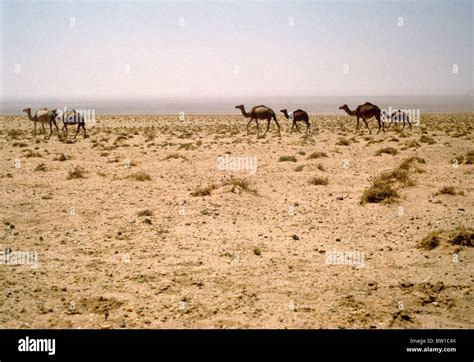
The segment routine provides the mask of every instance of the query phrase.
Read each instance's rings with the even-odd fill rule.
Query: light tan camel
[[[49,137],[48,135],[45,139],[49,139],[52,133],[52,126],[55,125],[59,139],[60,137],[59,130],[57,125],[55,121],[55,117],[54,113],[46,108],[40,109],[36,112],[33,117],[31,113],[31,108],[26,108],[22,111],[26,113],[29,119],[34,122],[34,133],[36,137],[37,122],[39,122],[42,126],[44,131],[44,126],[45,124],[49,125],[50,129]]]
[[[375,117],[378,122],[378,130],[377,135],[382,127],[383,132],[385,132],[384,126],[381,120],[381,111],[379,107],[367,101],[365,104],[359,106],[352,112],[346,104],[338,108],[345,111],[348,115],[357,117],[356,133],[358,132],[359,126],[359,119],[362,118],[370,134],[372,134],[367,122],[370,118]]]
[[[249,126],[251,122],[255,120],[257,125],[257,139],[259,136],[259,127],[258,120],[267,120],[267,127],[263,135],[263,138],[269,130],[271,118],[274,120],[278,128],[278,134],[281,136],[280,126],[277,120],[275,112],[270,108],[264,105],[254,106],[249,113],[246,112],[244,105],[239,105],[234,108],[239,109],[245,118],[251,118],[247,124],[247,136],[249,132]]]

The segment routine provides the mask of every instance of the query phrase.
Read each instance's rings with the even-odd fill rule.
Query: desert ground
[[[36,251],[37,265],[18,265],[4,262],[0,267],[0,328],[391,328],[474,328],[473,284],[474,113],[422,115],[419,126],[401,131],[393,126],[385,133],[376,134],[375,122],[371,120],[372,136],[361,121],[359,134],[354,134],[355,119],[345,115],[311,115],[312,134],[290,133],[290,122],[279,115],[283,135],[278,137],[274,123],[265,137],[257,139],[254,125],[247,137],[245,119],[240,115],[186,115],[182,121],[178,116],[98,116],[94,126],[87,124],[89,137],[72,140],[72,126],[69,130],[69,140],[59,140],[56,133],[47,141],[42,134],[33,135],[33,123],[24,116],[0,116],[1,249],[3,253]],[[342,259],[329,259],[329,255],[344,255]],[[256,160],[255,169],[246,168]],[[227,163],[220,167],[223,154]],[[247,160],[236,167],[236,160]]]

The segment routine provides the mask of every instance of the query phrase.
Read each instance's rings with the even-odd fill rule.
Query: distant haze
[[[115,114],[119,115],[160,114],[176,115],[177,118],[181,113],[188,114],[242,114],[239,110],[235,109],[235,105],[244,104],[248,109],[257,103],[266,105],[272,108],[277,112],[284,107],[291,111],[301,107],[311,114],[346,114],[337,108],[346,102],[351,109],[367,101],[375,103],[384,110],[395,109],[419,110],[422,115],[428,113],[448,113],[473,112],[472,97],[468,96],[445,96],[431,95],[427,96],[333,96],[307,97],[258,97],[244,98],[240,97],[230,98],[176,98],[154,99],[123,99],[95,100],[67,100],[63,99],[49,100],[4,100],[0,105],[0,114],[7,115],[16,115],[23,114],[22,109],[29,107],[36,109],[43,107],[64,109],[64,107],[80,109],[93,110],[95,115]]]
[[[429,111],[472,111],[473,83],[473,5],[472,1],[251,1],[15,1],[1,1],[1,23],[0,92],[2,113],[10,114],[24,102],[61,106],[65,101],[75,107],[81,100],[109,113],[161,112],[172,113],[178,110],[200,113],[231,113],[235,104],[246,101],[251,105],[273,99],[277,107],[306,107],[310,112],[336,113],[334,106],[343,101],[353,107],[357,102],[366,100],[392,103],[398,99],[401,108],[417,99]],[[444,97],[445,102],[437,102],[440,98],[411,98],[412,95]],[[51,100],[63,99],[59,104]]]

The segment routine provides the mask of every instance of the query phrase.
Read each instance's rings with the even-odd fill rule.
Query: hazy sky
[[[1,96],[6,97],[121,97],[294,95],[368,94],[377,95],[404,94],[462,93],[473,92],[473,56],[472,21],[474,15],[472,1],[298,1],[56,1],[5,1],[1,2]]]

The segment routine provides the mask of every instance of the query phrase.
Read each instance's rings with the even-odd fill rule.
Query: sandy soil
[[[473,147],[474,114],[422,115],[420,126],[400,133],[392,128],[386,133],[370,136],[366,129],[354,136],[355,120],[345,116],[311,116],[313,127],[311,137],[289,132],[289,121],[281,120],[283,137],[278,137],[273,125],[266,137],[257,140],[254,132],[247,137],[242,116],[187,116],[183,122],[174,116],[100,116],[86,140],[80,134],[76,141],[60,142],[55,134],[48,142],[32,134],[33,124],[24,117],[0,117],[1,249],[5,252],[37,251],[38,265],[0,265],[0,328],[450,328],[474,328],[472,246],[454,245],[442,238],[437,248],[419,248],[420,241],[432,232],[473,226],[473,166],[466,155]],[[364,190],[370,186],[370,179],[414,156],[425,160],[410,168],[411,186],[394,185],[400,197],[391,203],[360,203]],[[220,154],[258,160],[255,174],[248,170],[219,169]],[[356,252],[359,259],[345,259],[344,265],[328,262],[328,252]],[[84,170],[83,178],[68,179],[68,172],[79,166]],[[313,185],[308,181],[317,176],[328,179],[328,185]],[[434,195],[444,186],[454,186],[455,194]],[[394,147],[399,153],[375,155],[383,147]],[[325,152],[327,157],[307,159],[314,152]],[[278,161],[283,156],[295,156],[295,161]],[[66,160],[57,160],[64,153]]]

